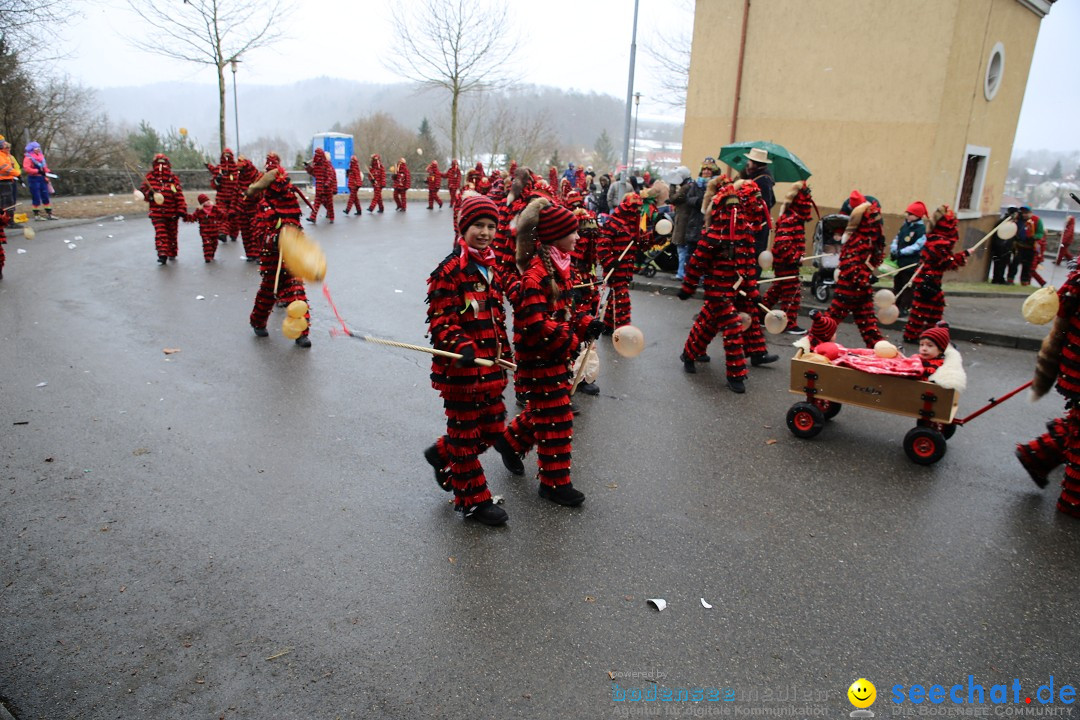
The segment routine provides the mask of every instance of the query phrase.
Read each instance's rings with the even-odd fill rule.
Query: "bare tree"
[[[154,29],[146,37],[128,38],[137,48],[169,58],[215,67],[218,84],[220,148],[224,150],[226,134],[226,93],[225,68],[254,49],[266,46],[282,37],[280,29],[289,12],[281,0],[185,0],[181,3],[158,0],[127,0],[131,9]]]
[[[22,58],[23,62],[32,63],[40,61],[54,59],[60,55],[56,52],[50,52],[52,40],[56,39],[57,29],[66,22],[78,17],[78,11],[70,9],[70,4],[61,5],[51,0],[0,0],[0,37],[5,41],[8,48],[15,51],[32,50]]]
[[[386,61],[391,70],[426,87],[443,89],[450,95],[450,130],[451,158],[458,158],[458,131],[460,104],[463,96],[498,87],[508,82],[503,70],[515,44],[509,32],[507,3],[473,0],[423,0],[423,2],[396,3],[392,5],[394,31],[403,40],[400,52]]]
[[[658,41],[643,43],[643,49],[660,71],[658,84],[663,93],[659,99],[663,104],[676,109],[685,109],[688,87],[694,11],[693,4],[687,0],[681,0],[673,10],[673,14],[686,16],[690,18],[689,28],[685,23],[679,22],[677,30],[660,31]]]

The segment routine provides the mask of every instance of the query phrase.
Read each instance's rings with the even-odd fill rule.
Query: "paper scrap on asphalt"
[[[20,249],[17,249],[17,254],[25,254],[28,252],[24,249],[22,248],[18,248]]]
[[[713,605],[709,604],[704,598],[700,598],[700,600],[701,604],[704,608],[709,609],[713,608]]]
[[[181,352],[181,348],[164,348],[163,350],[164,354],[169,355],[176,353]]]
[[[647,603],[653,605],[659,611],[663,611],[667,606],[667,600],[660,598],[655,598],[653,599],[647,599]]]
[[[205,298],[205,296],[201,295],[197,295],[195,299],[198,300],[204,300]]]
[[[46,382],[40,382],[35,386],[39,388],[47,386],[48,383]]]

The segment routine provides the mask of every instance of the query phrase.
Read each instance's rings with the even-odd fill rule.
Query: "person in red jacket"
[[[305,164],[305,168],[309,174],[313,176],[315,184],[314,206],[307,220],[313,224],[317,222],[318,211],[322,207],[326,207],[326,216],[328,223],[333,223],[335,218],[335,212],[333,200],[337,192],[337,176],[334,168],[323,148],[315,148],[313,159]]]
[[[240,234],[240,227],[236,208],[240,193],[238,182],[238,167],[231,148],[225,148],[221,153],[218,165],[206,164],[211,176],[211,189],[216,191],[214,205],[220,225],[222,237],[222,243],[229,236],[234,242]]]
[[[451,163],[445,174],[450,200],[451,207],[456,209],[459,204],[459,191],[461,186],[462,174],[456,157]]]
[[[356,207],[356,215],[362,215],[362,208],[357,194],[363,182],[363,174],[357,158],[354,154],[350,159],[350,163],[347,172],[348,200],[344,212],[347,216],[352,208]]]
[[[393,196],[397,212],[407,212],[407,192],[411,185],[411,174],[407,166],[405,158],[400,158],[396,167],[393,173]]]
[[[521,214],[517,225],[516,256],[521,278],[511,284],[507,293],[514,310],[514,344],[518,368],[515,379],[517,391],[525,397],[525,409],[507,426],[504,436],[510,451],[501,453],[504,464],[516,476],[524,473],[523,455],[536,445],[538,460],[539,496],[561,505],[578,506],[586,496],[572,485],[571,462],[573,416],[571,408],[569,364],[577,354],[581,343],[596,339],[603,329],[603,324],[571,305],[571,254],[578,236],[578,219],[571,210],[552,204],[547,198],[536,198]]]
[[[386,184],[386,168],[382,163],[379,154],[372,154],[370,161],[368,175],[373,188],[373,196],[369,208],[369,212],[374,212],[378,208],[377,212],[382,213],[384,209],[382,194]]]
[[[426,168],[426,184],[428,191],[428,205],[427,209],[432,210],[436,202],[441,210],[443,203],[439,195],[439,189],[443,176],[439,169],[437,160],[432,160]]]
[[[833,301],[827,312],[839,324],[848,314],[852,314],[866,347],[871,348],[882,338],[874,311],[871,280],[875,269],[879,266],[883,257],[884,239],[882,232],[880,207],[876,201],[866,199],[862,194],[854,191],[850,202],[852,209],[839,259],[839,278],[835,288]]]
[[[198,222],[205,263],[210,263],[214,260],[219,241],[224,239],[224,228],[226,224],[217,204],[211,202],[207,194],[199,194],[197,198],[199,208],[193,213],[184,215],[184,221],[190,223]]]
[[[679,300],[687,300],[692,296],[701,278],[705,283],[705,303],[695,320],[680,357],[686,373],[696,373],[695,361],[706,354],[708,346],[718,333],[722,333],[726,364],[727,386],[735,393],[744,393],[747,373],[741,325],[735,306],[740,270],[736,249],[739,235],[746,235],[746,230],[738,230],[736,226],[743,223],[738,218],[739,200],[731,183],[724,176],[723,181],[716,181],[712,202],[706,208],[706,230],[685,268],[684,277],[678,294]]]
[[[805,224],[811,219],[813,204],[810,190],[805,181],[799,181],[792,186],[778,219],[773,247],[773,269],[776,277],[795,277],[790,280],[784,280],[772,283],[762,303],[771,309],[777,307],[785,311],[787,318],[786,333],[794,335],[803,335],[806,331],[798,326],[798,318],[801,301],[801,281],[799,275],[806,242]]]
[[[250,185],[260,177],[259,171],[251,160],[242,155],[237,157],[237,194],[232,209],[232,215],[236,222],[236,226],[241,237],[246,261],[251,262],[257,261],[261,252],[261,238],[256,237],[252,224],[257,211],[258,198],[247,195],[246,191]]]
[[[1064,261],[1072,260],[1073,256],[1070,250],[1071,245],[1074,239],[1075,218],[1070,215],[1065,222],[1062,233],[1058,252],[1054,264],[1059,265]]]
[[[958,238],[957,219],[950,206],[944,205],[936,210],[932,219],[931,228],[921,252],[920,263],[915,280],[911,313],[903,331],[903,342],[916,343],[924,330],[934,327],[942,318],[945,306],[945,296],[942,289],[942,279],[945,271],[957,269],[965,265],[970,253],[969,249],[953,254],[953,247]]]
[[[279,261],[278,235],[283,227],[290,225],[299,228],[302,214],[298,199],[303,193],[291,183],[287,170],[281,167],[280,159],[274,152],[267,155],[266,172],[244,191],[247,196],[256,200],[261,208],[253,225],[260,231],[261,248],[260,265],[261,281],[249,319],[250,324],[257,337],[267,337],[269,333],[266,326],[274,304],[285,306],[296,300],[307,302],[306,291],[302,280],[292,275]],[[295,341],[296,345],[303,348],[311,348],[310,324]],[[310,311],[303,316],[310,322]]]
[[[506,410],[502,396],[508,380],[505,369],[497,363],[478,365],[475,360],[495,361],[509,358],[510,343],[507,337],[502,285],[490,244],[494,238],[498,208],[490,198],[475,195],[462,199],[459,220],[461,231],[455,250],[441,262],[428,278],[428,326],[433,348],[462,354],[460,361],[437,355],[432,357],[431,382],[442,398],[447,421],[447,432],[423,452],[426,460],[433,467],[437,484],[444,490],[454,492],[455,507],[466,518],[489,526],[506,523],[507,513],[493,503],[479,457],[489,446],[513,454],[504,439]]]
[[[155,245],[159,263],[163,265],[170,259],[176,260],[178,252],[177,236],[179,220],[186,214],[187,206],[180,180],[171,170],[171,164],[167,156],[159,153],[154,156],[150,170],[146,175],[140,189],[149,206],[149,215],[155,231]]]
[[[735,224],[735,249],[738,272],[743,281],[739,286],[735,300],[736,311],[745,313],[751,318],[750,325],[743,332],[743,348],[753,367],[776,362],[780,356],[769,352],[762,328],[760,306],[761,298],[757,283],[757,275],[761,269],[758,263],[757,240],[761,232],[772,226],[769,208],[763,199],[756,181],[752,180],[739,180],[733,183],[741,203],[738,208],[739,217]],[[698,356],[697,361],[709,362],[709,356]]]

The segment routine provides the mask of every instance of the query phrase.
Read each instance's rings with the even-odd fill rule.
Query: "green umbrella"
[[[772,162],[769,166],[773,177],[778,182],[794,182],[807,179],[811,176],[811,172],[799,158],[782,146],[774,143],[763,141],[749,141],[729,145],[722,147],[718,156],[720,161],[741,172],[744,168],[747,161],[746,154],[752,148],[759,148],[765,150]]]

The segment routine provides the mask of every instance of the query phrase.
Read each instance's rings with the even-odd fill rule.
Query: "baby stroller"
[[[841,239],[849,219],[849,215],[839,214],[830,214],[820,219],[815,228],[812,254],[821,256],[813,260],[813,266],[816,268],[811,280],[811,293],[814,298],[823,303],[830,302],[833,287],[836,283],[836,271],[838,267],[841,247]]]
[[[653,243],[650,248],[640,253],[636,260],[635,272],[649,278],[655,277],[657,271],[674,272],[678,267],[678,258],[676,246],[671,243],[671,237],[672,219],[667,212],[660,212],[649,231]],[[666,231],[666,235],[661,233],[658,227]]]

